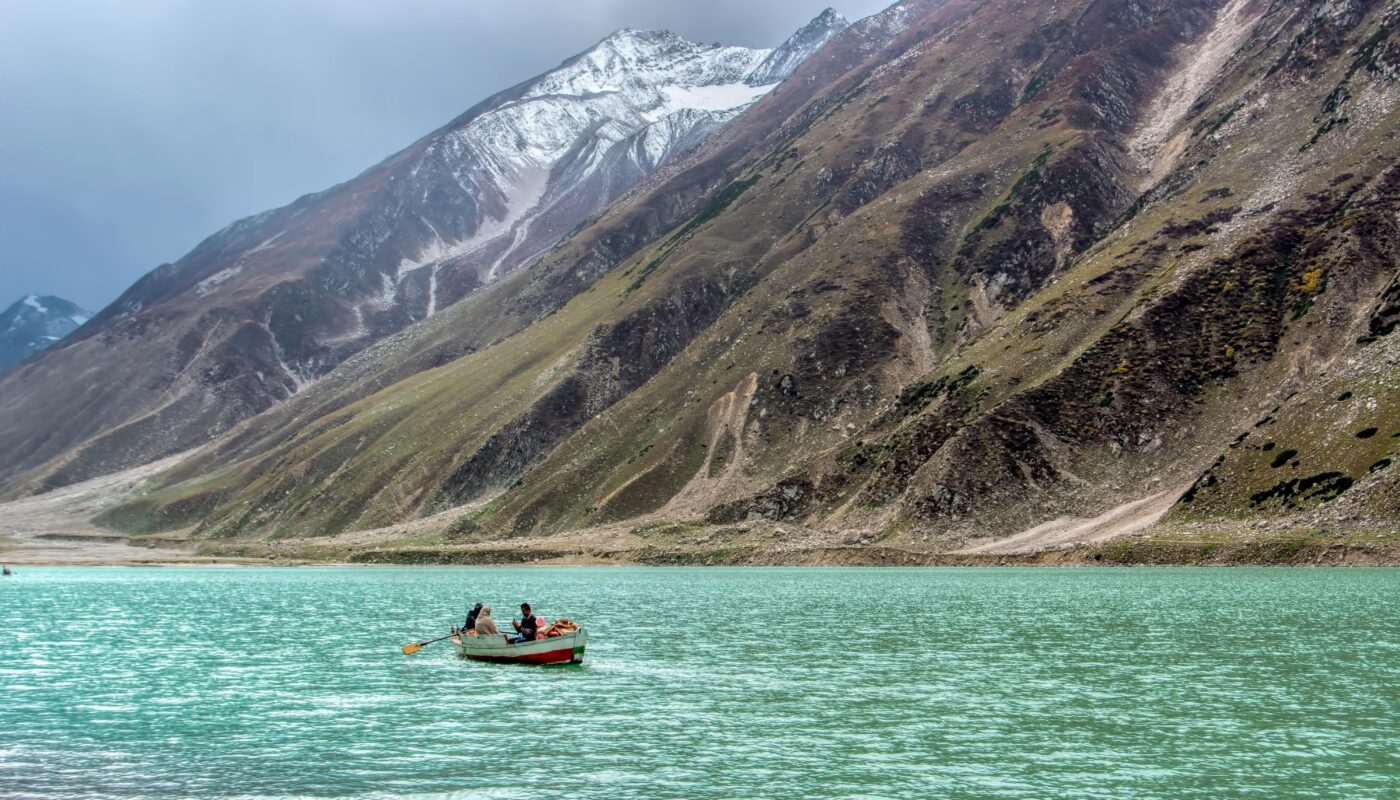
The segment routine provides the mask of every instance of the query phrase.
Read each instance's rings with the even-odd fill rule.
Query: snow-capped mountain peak
[[[695,44],[670,31],[643,31],[623,29],[607,37],[592,48],[532,82],[525,99],[557,95],[584,96],[625,91],[639,87],[669,85],[706,85],[741,81],[770,51],[728,46]]]
[[[427,269],[431,288],[427,315],[456,297],[435,291],[440,279],[454,286],[475,285],[524,264],[593,212],[600,210],[678,149],[688,147],[762,97],[847,24],[829,9],[775,50],[690,42],[674,32],[625,28],[521,87],[500,103],[479,110],[428,141],[412,174],[439,184],[446,169],[452,176],[451,192],[468,192],[479,213],[450,235],[441,225],[402,266],[405,273]],[[432,186],[404,187],[425,198],[437,192]]]
[[[71,302],[58,297],[27,295],[0,313],[0,372],[57,342],[89,320],[92,315]]]
[[[828,8],[794,34],[780,46],[771,51],[759,65],[746,76],[746,81],[755,85],[775,83],[787,77],[804,61],[834,37],[850,26],[850,22],[832,8]]]

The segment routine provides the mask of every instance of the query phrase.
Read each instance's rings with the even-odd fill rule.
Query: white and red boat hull
[[[515,663],[540,665],[582,663],[587,639],[587,631],[581,628],[572,633],[518,644],[507,644],[504,636],[479,636],[463,635],[453,636],[451,641],[459,656],[472,660],[506,663]]]

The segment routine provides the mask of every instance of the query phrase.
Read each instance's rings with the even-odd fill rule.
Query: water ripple
[[[992,798],[1400,797],[1400,572],[1378,570],[308,569],[29,569],[0,585],[0,798],[532,798],[929,797]],[[444,643],[403,658],[398,646],[443,629],[478,598],[506,611],[525,598],[544,614],[584,620],[593,636],[585,666],[539,669],[460,662]]]

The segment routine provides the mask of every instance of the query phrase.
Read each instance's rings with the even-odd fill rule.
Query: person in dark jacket
[[[517,643],[529,641],[533,641],[537,632],[537,622],[528,603],[522,603],[520,608],[522,617],[521,621],[512,621],[518,635],[512,639],[510,643]]]
[[[461,630],[464,632],[474,630],[476,621],[483,607],[482,602],[477,602],[473,608],[469,611],[464,624]]]

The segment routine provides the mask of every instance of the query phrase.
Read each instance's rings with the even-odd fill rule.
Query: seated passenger
[[[522,602],[521,607],[522,618],[518,621],[513,621],[513,625],[518,635],[510,640],[510,643],[519,643],[529,641],[533,641],[538,630],[538,624],[529,604]]]
[[[500,634],[495,622],[490,615],[490,607],[483,606],[475,621],[475,634],[483,636],[496,636]]]
[[[462,631],[466,632],[470,632],[474,629],[475,623],[479,615],[483,608],[482,602],[477,602],[474,607],[470,610],[462,627]]]

